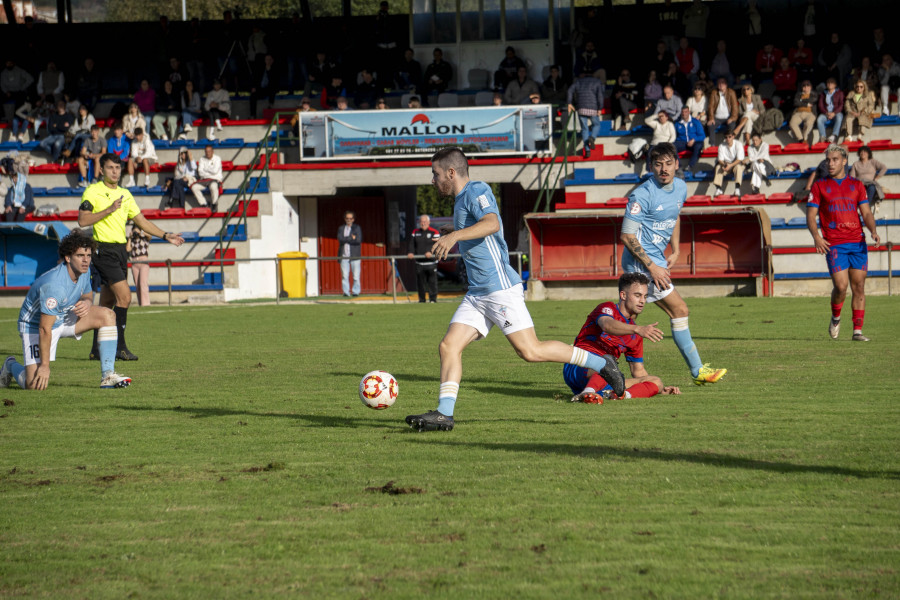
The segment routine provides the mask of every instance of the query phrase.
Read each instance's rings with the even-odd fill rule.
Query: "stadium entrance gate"
[[[339,227],[343,226],[343,214],[348,210],[356,212],[356,223],[362,228],[363,242],[361,252],[362,256],[386,256],[385,198],[379,197],[331,197],[318,199],[318,227],[319,235],[318,252],[320,257],[334,257],[338,255],[339,246],[336,235]],[[390,263],[385,260],[363,260],[361,267],[361,294],[382,294],[390,291]],[[341,280],[340,265],[338,261],[320,261],[319,274],[319,294],[324,295],[341,295]]]

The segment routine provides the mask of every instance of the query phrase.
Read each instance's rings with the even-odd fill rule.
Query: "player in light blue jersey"
[[[50,379],[50,362],[54,361],[58,340],[64,337],[80,338],[82,333],[99,327],[101,370],[101,388],[121,388],[130,385],[131,379],[114,372],[115,353],[118,337],[114,312],[107,308],[93,306],[89,269],[96,242],[77,228],[61,239],[59,247],[60,264],[40,276],[31,286],[19,313],[18,328],[23,344],[24,366],[18,363],[13,356],[8,357],[0,369],[0,387],[8,387],[13,379],[24,389],[45,390]]]
[[[533,322],[525,304],[523,288],[520,277],[510,265],[507,246],[502,236],[502,225],[496,201],[487,183],[469,180],[467,157],[459,148],[444,148],[432,157],[433,184],[440,194],[455,197],[453,220],[455,230],[443,233],[431,250],[437,260],[444,260],[457,242],[467,270],[469,290],[454,315],[439,348],[441,363],[441,381],[437,410],[405,417],[408,425],[419,430],[451,430],[454,425],[453,414],[462,375],[462,352],[471,343],[486,336],[494,324],[499,327],[520,357],[529,362],[551,362],[575,364],[599,372],[613,387],[616,394],[624,393],[624,378],[611,355],[600,356],[558,341],[539,341],[535,334]]]
[[[656,146],[649,152],[653,176],[635,189],[629,196],[622,227],[621,239],[625,246],[622,258],[623,270],[627,272],[642,272],[651,279],[647,300],[656,303],[670,318],[673,338],[689,367],[696,385],[718,382],[725,374],[727,369],[714,369],[703,363],[692,339],[688,325],[689,308],[672,283],[670,269],[679,259],[680,225],[680,211],[687,197],[686,182],[674,176],[678,165],[678,155],[674,144],[664,143]],[[673,252],[666,258],[664,251],[669,244]]]

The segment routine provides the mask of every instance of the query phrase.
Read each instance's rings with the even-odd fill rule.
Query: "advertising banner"
[[[551,151],[551,107],[547,105],[526,105],[520,106],[350,111],[325,111],[301,113],[301,160],[319,160],[430,157],[438,149],[449,146],[461,147],[469,156],[500,154],[528,154]]]

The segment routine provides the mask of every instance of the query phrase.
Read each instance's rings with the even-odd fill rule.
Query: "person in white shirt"
[[[223,174],[221,158],[215,155],[211,145],[207,145],[204,150],[205,154],[199,159],[197,169],[197,175],[198,179],[190,186],[192,191],[200,206],[208,206],[203,194],[204,189],[209,189],[210,193],[212,209],[216,212],[219,193],[219,187],[224,178]]]
[[[753,194],[758,194],[763,181],[770,185],[768,177],[775,172],[775,168],[771,161],[768,143],[763,142],[760,132],[753,132],[750,145],[747,148],[747,156],[744,161],[744,165],[748,167],[751,171],[751,189]]]
[[[205,115],[209,121],[209,125],[207,138],[211,140],[215,140],[215,132],[223,130],[221,120],[229,118],[231,113],[231,105],[229,92],[223,88],[221,80],[217,79],[213,83],[213,89],[208,92],[204,106]]]
[[[155,148],[150,138],[149,134],[145,133],[143,129],[139,127],[134,130],[134,138],[131,143],[131,150],[127,167],[129,178],[126,188],[136,187],[135,174],[138,162],[141,164],[145,176],[144,181],[144,188],[149,187],[150,171],[151,162],[157,162],[158,158],[155,151]]]
[[[645,118],[645,124],[653,130],[653,135],[650,142],[650,146],[647,150],[646,154],[647,160],[647,170],[649,171],[651,167],[650,162],[650,153],[655,146],[662,143],[674,143],[676,136],[674,124],[666,111],[662,110],[651,116]]]
[[[735,134],[733,129],[729,129],[726,133],[724,142],[718,146],[718,153],[713,184],[715,187],[715,196],[723,195],[724,178],[729,174],[733,174],[735,182],[734,196],[741,196],[740,188],[744,169],[743,162],[745,158],[744,148],[740,143],[735,141]]]

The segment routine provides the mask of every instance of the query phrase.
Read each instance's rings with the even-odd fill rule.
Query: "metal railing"
[[[574,118],[576,113],[572,111],[566,111],[561,130],[560,140],[550,161],[546,175],[542,181],[540,190],[532,212],[549,212],[553,195],[558,187],[560,179],[566,179],[569,174],[569,155],[574,149],[574,143],[577,133],[574,127]],[[539,210],[543,200],[544,204],[543,210]]]

